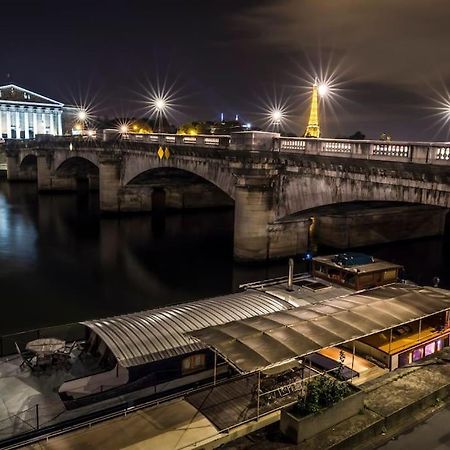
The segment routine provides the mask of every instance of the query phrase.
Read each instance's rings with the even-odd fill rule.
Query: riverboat
[[[29,423],[22,418],[39,407],[39,424],[51,425],[139,401],[194,394],[192,404],[203,404],[202,396],[194,393],[208,386],[235,386],[235,392],[247,389],[251,398],[256,385],[268,395],[258,396],[258,408],[298,388],[305,377],[326,372],[358,384],[398,367],[415,363],[449,345],[450,325],[450,291],[430,286],[420,286],[401,280],[402,266],[360,254],[348,253],[312,258],[310,273],[294,274],[292,264],[287,276],[245,284],[238,293],[145,311],[5,337],[0,340],[0,390],[5,408],[0,410],[0,439],[12,425],[14,434]],[[70,349],[64,365],[53,364],[49,358],[47,366],[37,367],[35,362],[27,365],[23,351],[29,341],[37,338],[60,338]],[[232,395],[224,387],[222,394],[209,396]]]
[[[169,393],[209,381],[270,369],[302,358],[324,369],[333,367],[328,349],[338,346],[352,351],[354,357],[364,358],[390,370],[414,362],[439,350],[449,343],[450,323],[449,318],[450,292],[401,282],[399,278],[402,266],[355,253],[313,257],[311,273],[294,276],[245,285],[242,293],[111,318],[82,322],[87,334],[83,352],[98,358],[108,370],[64,382],[59,389],[59,394],[66,406],[72,407],[127,391],[146,388],[154,395]],[[347,367],[348,372],[355,376],[354,362]],[[339,353],[335,353],[334,368],[338,365]]]

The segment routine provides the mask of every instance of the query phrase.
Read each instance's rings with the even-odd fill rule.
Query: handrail
[[[0,440],[0,447],[2,447],[2,443],[13,441],[17,441],[6,445],[4,449],[13,449],[29,445],[44,439],[49,439],[68,432],[94,425],[94,424],[122,416],[126,416],[128,414],[142,409],[155,407],[163,403],[168,403],[177,400],[181,400],[187,395],[196,391],[209,388],[222,384],[227,381],[233,380],[240,375],[235,375],[225,380],[213,381],[204,384],[199,388],[190,387],[188,389],[147,401],[120,408],[118,410],[106,413],[99,412],[93,413],[96,417],[84,419],[82,418],[63,421],[59,424],[49,425],[45,427],[40,426],[39,435],[26,439],[21,439],[21,436],[25,436],[30,433],[21,433],[6,439]],[[53,430],[50,428],[65,424],[65,422],[72,424]],[[26,410],[18,412],[14,416],[34,408],[34,406]],[[46,433],[45,429],[49,429]]]

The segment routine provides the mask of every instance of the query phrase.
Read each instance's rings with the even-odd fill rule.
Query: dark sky
[[[203,0],[111,0],[1,0],[0,81],[7,83],[6,73],[10,73],[12,82],[67,103],[78,102],[80,98],[94,105],[99,114],[130,114],[142,108],[146,92],[160,80],[174,86],[176,106],[173,121],[180,122],[190,119],[216,119],[222,111],[231,118],[236,112],[246,121],[262,123],[265,105],[283,100],[290,115],[288,124],[295,133],[301,133],[305,127],[308,87],[315,74],[334,78],[334,95],[323,104],[323,134],[331,137],[360,130],[369,137],[376,137],[383,131],[389,131],[395,139],[450,139],[449,127],[439,109],[448,97],[447,89],[450,85],[450,4],[448,0]]]

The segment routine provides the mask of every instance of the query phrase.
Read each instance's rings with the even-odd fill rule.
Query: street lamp
[[[324,82],[320,82],[322,83],[318,84],[318,93],[321,98],[322,96],[322,98],[327,96],[329,92],[329,86]]]
[[[269,113],[269,120],[272,127],[274,130],[279,131],[281,127],[282,123],[285,119],[285,114],[283,110],[279,108],[273,108]]]
[[[158,124],[158,133],[161,133],[162,124],[162,120],[168,105],[166,100],[163,96],[159,96],[154,98],[153,102],[153,106],[154,110],[156,113]]]
[[[272,122],[274,125],[280,125],[281,121],[283,118],[283,114],[281,110],[277,109],[271,112],[271,116]]]
[[[79,109],[76,114],[76,119],[75,130],[80,133],[78,134],[83,134],[88,118],[88,115],[87,111],[83,108],[84,109]]]
[[[82,122],[86,121],[87,117],[87,111],[83,109],[82,109],[78,111],[77,116],[79,121]]]

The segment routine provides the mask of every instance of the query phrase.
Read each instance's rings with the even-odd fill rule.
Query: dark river
[[[0,179],[0,296],[1,300],[0,335],[18,331],[153,308],[159,306],[237,291],[239,283],[287,274],[286,261],[254,266],[242,266],[233,262],[233,210],[224,210],[172,213],[165,216],[137,215],[118,218],[100,218],[97,194],[81,195],[72,194],[38,195],[35,184],[10,184]],[[403,242],[364,249],[367,253],[406,265],[408,278],[420,283],[430,283],[434,275],[441,277],[441,287],[450,288],[450,237],[448,232],[446,237]],[[296,271],[305,270],[301,263],[296,262]],[[332,249],[319,249],[319,253],[329,253]]]

